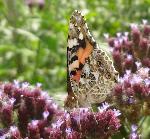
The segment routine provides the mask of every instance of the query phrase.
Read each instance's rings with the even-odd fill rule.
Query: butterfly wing
[[[95,48],[89,57],[88,61],[85,63],[82,74],[80,80],[79,86],[79,90],[78,91],[83,94],[85,94],[86,98],[84,104],[86,101],[87,106],[91,105],[89,104],[100,103],[106,99],[106,98],[110,93],[112,89],[117,81],[118,76],[118,72],[115,69],[111,60],[103,50],[99,48]]]
[[[69,75],[71,79],[79,83],[79,82],[81,75],[83,67],[84,67],[85,61],[89,56],[93,50],[95,46],[95,42],[94,39],[92,39],[87,27],[86,23],[83,16],[82,16],[80,12],[76,11],[75,11],[71,17],[70,20],[69,30],[68,39],[68,61]]]
[[[75,11],[71,17],[70,20],[69,30],[68,37],[67,58],[67,62],[68,78],[67,77],[68,83],[67,87],[68,93],[68,98],[66,102],[70,105],[74,107],[74,105],[82,106],[85,107],[90,106],[91,103],[97,103],[102,101],[106,98],[107,94],[109,94],[114,82],[114,78],[116,78],[115,72],[116,74],[116,72],[112,64],[112,62],[104,51],[100,48],[99,48],[97,44],[91,35],[89,31],[86,23],[83,16],[82,16],[80,12],[76,11]],[[107,78],[108,74],[111,77]]]
[[[96,46],[94,45],[96,44],[94,40],[90,34],[86,23],[84,18],[80,12],[75,10],[70,19],[69,29],[68,38],[67,57],[67,88],[68,96],[67,101],[66,101],[69,105],[75,101],[75,103],[78,103],[74,100],[77,100],[79,89],[79,84],[83,68],[87,59],[88,59],[93,50]]]

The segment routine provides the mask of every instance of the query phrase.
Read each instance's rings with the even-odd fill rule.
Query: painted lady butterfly
[[[65,107],[69,108],[80,107],[88,107],[92,104],[97,103],[99,103],[105,100],[107,95],[109,94],[114,85],[117,80],[118,74],[115,69],[112,62],[105,52],[100,48],[99,47],[91,35],[89,31],[86,23],[84,19],[84,18],[79,11],[75,11],[71,17],[70,20],[68,39],[67,56],[67,87],[68,95],[67,99],[65,103]]]

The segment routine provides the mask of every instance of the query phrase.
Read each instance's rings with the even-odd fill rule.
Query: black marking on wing
[[[79,68],[77,69],[82,70],[84,66],[84,64],[80,63],[79,63]]]
[[[74,46],[71,48],[70,49],[71,53],[76,53],[80,47],[84,49],[86,48],[86,43],[85,39],[82,40],[78,39],[78,45]]]
[[[82,73],[81,76],[81,78],[86,78],[86,73]]]
[[[96,80],[95,76],[91,73],[90,72],[89,78],[90,76],[91,80]]]
[[[72,57],[70,63],[73,63],[74,61],[78,60],[78,57],[76,55]]]
[[[78,39],[78,44],[79,42],[78,47],[78,48],[81,47],[84,49],[86,48],[86,43],[85,39],[82,40]]]
[[[67,46],[67,89],[68,95],[73,92],[72,89],[70,80],[69,69],[69,59],[68,61],[69,53],[68,55],[69,51],[69,48]]]
[[[71,77],[72,75],[76,75],[76,71],[74,70],[70,72]]]
[[[106,79],[110,79],[111,77],[111,73],[108,71],[106,71],[105,75]]]
[[[76,46],[72,46],[74,47],[70,48],[71,53],[73,53],[78,52],[76,51],[80,48]]]

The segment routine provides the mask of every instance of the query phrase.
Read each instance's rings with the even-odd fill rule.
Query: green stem
[[[38,46],[36,50],[36,55],[35,60],[34,71],[33,69],[32,79],[35,79],[36,75],[36,72],[39,65],[38,66],[39,61],[39,57],[41,48],[41,44],[39,39],[38,44]]]

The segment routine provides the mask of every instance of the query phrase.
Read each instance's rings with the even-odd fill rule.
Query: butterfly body
[[[114,85],[117,78],[117,73],[114,68],[112,62],[105,52],[100,48],[99,47],[91,35],[89,31],[86,23],[83,16],[82,16],[80,12],[76,11],[75,11],[72,16],[70,20],[70,24],[68,37],[67,58],[67,64],[68,70],[67,68],[68,73],[67,74],[68,86],[67,92],[68,90],[68,95],[66,103],[67,107],[77,107],[77,105],[81,107],[87,107],[95,103],[99,103],[105,100],[106,97],[110,92]]]

